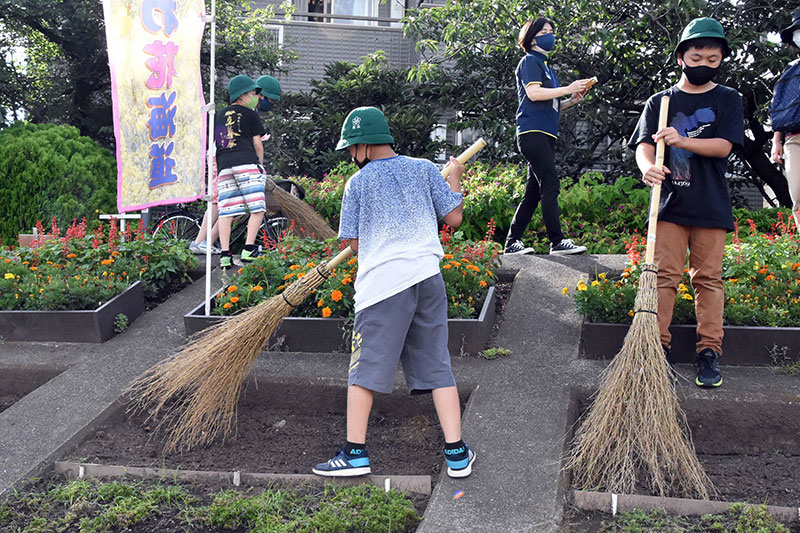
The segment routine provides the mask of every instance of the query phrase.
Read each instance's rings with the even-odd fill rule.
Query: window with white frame
[[[390,17],[396,19],[400,19],[404,17],[406,8],[405,0],[389,0],[390,4]],[[392,27],[401,27],[401,24],[398,22],[393,22],[389,25]]]
[[[447,132],[447,128],[446,124],[436,124],[430,135],[431,141],[446,141]],[[442,162],[446,160],[446,152],[443,148],[439,153],[436,154],[436,160]]]
[[[378,17],[379,0],[308,0],[308,13],[314,13],[344,15],[350,15],[362,17]],[[373,25],[377,23],[373,21],[358,20],[342,18],[309,17],[309,21],[324,22],[331,22],[339,24],[368,25]]]

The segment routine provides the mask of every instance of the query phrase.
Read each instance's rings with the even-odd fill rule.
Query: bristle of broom
[[[589,410],[575,434],[565,467],[572,475],[572,486],[594,490],[601,488],[616,493],[632,493],[638,484],[643,484],[659,496],[680,496],[706,499],[716,490],[697,458],[684,413],[679,404],[673,379],[661,346],[657,318],[657,266],[644,263],[636,299],[634,318],[621,350],[603,373],[600,387]]]
[[[337,232],[332,229],[325,221],[311,206],[280,187],[276,186],[273,181],[272,189],[267,184],[267,193],[272,195],[284,216],[291,220],[294,220],[296,226],[305,231],[306,236],[312,237],[322,240],[326,240],[337,237]]]
[[[253,363],[284,317],[307,298],[330,274],[323,264],[299,280],[292,284],[282,293],[224,322],[213,326],[194,338],[178,353],[151,368],[137,378],[126,390],[131,406],[129,410],[135,413],[147,413],[148,419],[159,419],[156,429],[167,434],[164,452],[187,450],[197,446],[210,444],[217,437],[227,437],[236,431],[236,411],[242,387]]]

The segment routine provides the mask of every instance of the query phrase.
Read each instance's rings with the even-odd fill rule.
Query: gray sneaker
[[[563,239],[556,245],[551,244],[550,249],[550,255],[561,255],[578,254],[586,252],[587,248],[581,245],[577,245],[570,239]]]
[[[507,243],[504,251],[504,255],[510,255],[525,254],[534,253],[534,249],[530,247],[526,247],[520,240],[514,240]]]

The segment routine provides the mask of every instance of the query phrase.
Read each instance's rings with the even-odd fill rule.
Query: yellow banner
[[[192,201],[203,195],[205,181],[204,177],[206,121],[200,71],[200,50],[204,26],[204,0],[103,0],[103,4],[111,77],[118,177],[118,208],[120,212],[139,210],[150,206]]]

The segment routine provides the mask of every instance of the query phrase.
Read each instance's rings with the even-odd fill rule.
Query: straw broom
[[[300,229],[304,230],[307,236],[325,240],[334,238],[338,235],[311,206],[275,184],[273,180],[267,178],[266,189],[266,193],[271,194],[285,217],[295,221],[295,225]]]
[[[654,494],[707,498],[714,488],[697,458],[690,436],[685,414],[681,409],[665,355],[661,346],[657,317],[657,267],[654,263],[656,228],[661,187],[658,183],[652,188],[649,212],[647,248],[635,302],[635,314],[621,350],[602,374],[600,388],[582,424],[577,430],[565,468],[572,470],[573,486],[586,489],[604,488],[615,493],[632,493],[638,482],[645,484]],[[665,95],[661,101],[658,129],[666,128],[669,98]],[[657,146],[655,165],[663,166],[665,145],[662,139]]]
[[[252,364],[284,318],[288,315],[308,297],[330,276],[335,268],[353,253],[349,246],[331,260],[316,267],[304,277],[290,285],[281,293],[239,315],[217,324],[194,338],[178,353],[152,367],[136,379],[126,390],[131,402],[131,412],[148,412],[148,420],[159,416],[157,430],[166,430],[168,434],[164,452],[187,450],[199,445],[209,444],[220,435],[224,438],[234,432],[236,427],[236,412],[242,386]],[[457,158],[463,164],[487,144],[480,139]],[[444,178],[450,173],[451,165],[441,170]]]

